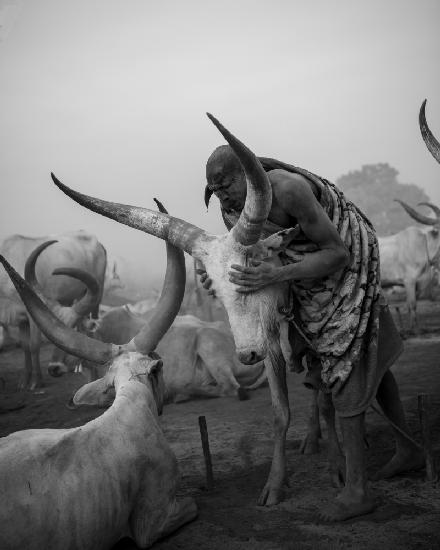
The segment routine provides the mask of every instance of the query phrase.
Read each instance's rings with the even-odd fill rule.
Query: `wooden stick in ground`
[[[205,416],[199,416],[198,418],[200,431],[206,471],[206,476],[207,482],[206,486],[208,490],[212,489],[213,485],[213,474],[211,456],[209,447],[209,443],[207,427],[206,420]]]
[[[418,409],[422,435],[426,466],[426,481],[438,481],[438,475],[436,470],[434,458],[432,452],[432,448],[430,434],[429,411],[429,395],[423,394],[418,396]]]

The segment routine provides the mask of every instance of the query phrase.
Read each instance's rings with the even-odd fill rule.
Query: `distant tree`
[[[362,166],[361,170],[352,171],[347,174],[341,176],[336,180],[336,184],[352,202],[363,211],[374,225],[378,234],[384,236],[393,234],[408,226],[417,224],[404,210],[394,199],[399,199],[414,207],[420,202],[430,200],[423,190],[414,184],[405,184],[398,181],[398,171],[386,163],[375,164]],[[429,216],[429,211],[420,210]]]

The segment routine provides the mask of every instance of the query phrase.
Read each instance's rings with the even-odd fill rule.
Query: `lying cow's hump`
[[[8,472],[8,476],[20,473],[20,477],[27,475],[26,465],[32,466],[32,471],[43,471],[50,464],[52,468],[56,462],[61,472],[72,462],[75,445],[76,433],[80,431],[80,427],[71,429],[35,429],[19,431],[0,439],[0,485],[13,481],[2,477],[1,472]],[[8,464],[8,468],[2,468],[2,464]]]
[[[224,331],[228,331],[228,329],[223,321],[214,321],[210,322],[201,320],[197,317],[187,314],[189,315],[178,315],[175,319],[172,326],[178,328],[196,328],[194,329],[203,328],[212,328],[218,330]]]

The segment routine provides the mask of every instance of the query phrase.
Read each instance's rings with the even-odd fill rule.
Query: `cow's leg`
[[[410,331],[419,332],[419,328],[418,323],[416,309],[417,304],[416,299],[416,281],[406,281],[404,286],[406,291],[408,308],[409,320],[409,327]]]
[[[344,444],[344,448],[346,457],[346,482],[344,487],[333,503],[321,510],[320,514],[321,518],[327,521],[340,521],[368,513],[374,509],[375,505],[374,499],[369,494],[367,488],[367,478],[366,473],[364,441],[363,437],[364,433],[364,414],[360,414],[352,417],[341,417],[340,421]]]
[[[148,514],[144,517],[140,517],[139,513],[136,509],[134,515],[139,516],[135,521],[131,520],[132,526],[132,532],[136,545],[140,548],[148,548],[156,541],[171,534],[178,529],[196,518],[198,513],[196,504],[193,498],[187,497],[179,500],[174,500],[169,506],[169,510],[166,518],[157,517],[154,522],[154,515],[157,515],[157,510]]]
[[[228,354],[228,350],[224,347],[227,343],[216,330],[205,328],[199,335],[197,339],[197,352],[200,359],[212,378],[217,382],[219,389],[212,388],[214,395],[234,395],[238,396],[240,400],[247,399],[246,391],[242,388],[235,378],[232,367],[232,359]]]
[[[377,479],[388,478],[405,471],[419,469],[424,466],[424,454],[400,432],[394,428],[394,434],[396,442],[396,448],[395,453],[391,459],[372,479]],[[379,386],[377,394],[377,401],[388,418],[405,433],[409,434],[409,430],[406,422],[403,408],[397,384],[391,371],[387,371],[384,376]]]
[[[32,376],[32,360],[30,350],[30,330],[28,321],[24,321],[19,324],[19,333],[20,345],[24,353],[24,380],[20,381],[20,387],[23,389],[29,389],[31,384]]]
[[[32,383],[31,388],[32,389],[40,388],[44,386],[40,363],[41,334],[41,331],[33,321],[30,321],[30,351],[32,362],[32,367],[33,371],[34,379]]]
[[[290,414],[286,376],[286,365],[279,346],[273,345],[269,351],[266,361],[266,369],[271,395],[274,418],[274,450],[270,472],[268,479],[258,500],[258,504],[270,506],[278,503],[282,498],[283,485],[287,481],[285,449],[286,436],[290,420]]]
[[[345,468],[345,460],[342,452],[340,446],[336,429],[335,412],[331,394],[326,394],[321,392],[319,396],[319,407],[326,424],[328,437],[328,451],[329,471],[332,484],[335,487],[342,487],[344,482]]]
[[[307,428],[307,432],[300,446],[300,452],[307,455],[319,452],[319,439],[322,435],[320,426],[318,402],[319,390],[314,389],[311,390],[310,413]]]

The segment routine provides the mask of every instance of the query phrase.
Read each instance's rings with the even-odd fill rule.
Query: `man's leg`
[[[319,390],[311,389],[309,417],[307,425],[307,432],[300,446],[300,452],[307,455],[314,454],[319,452],[319,440],[322,436],[320,426],[318,402]]]
[[[419,469],[424,466],[424,456],[422,452],[402,434],[398,430],[393,429],[396,442],[396,449],[395,453],[389,462],[378,472],[372,478],[377,479],[388,478],[405,471]],[[378,389],[377,396],[377,400],[383,411],[390,420],[404,432],[410,434],[406,421],[397,383],[392,372],[388,370],[383,377]]]
[[[344,486],[345,466],[345,459],[341,450],[336,429],[335,412],[331,394],[327,394],[322,391],[319,396],[319,408],[326,423],[328,438],[328,465],[332,486],[340,488]]]
[[[375,507],[374,499],[370,496],[367,490],[367,480],[365,463],[364,436],[364,414],[351,417],[340,417],[340,423],[343,436],[344,448],[346,459],[346,479],[345,486],[332,504],[328,506],[320,512],[320,517],[327,521],[342,521],[349,518],[359,516],[371,512]]]

